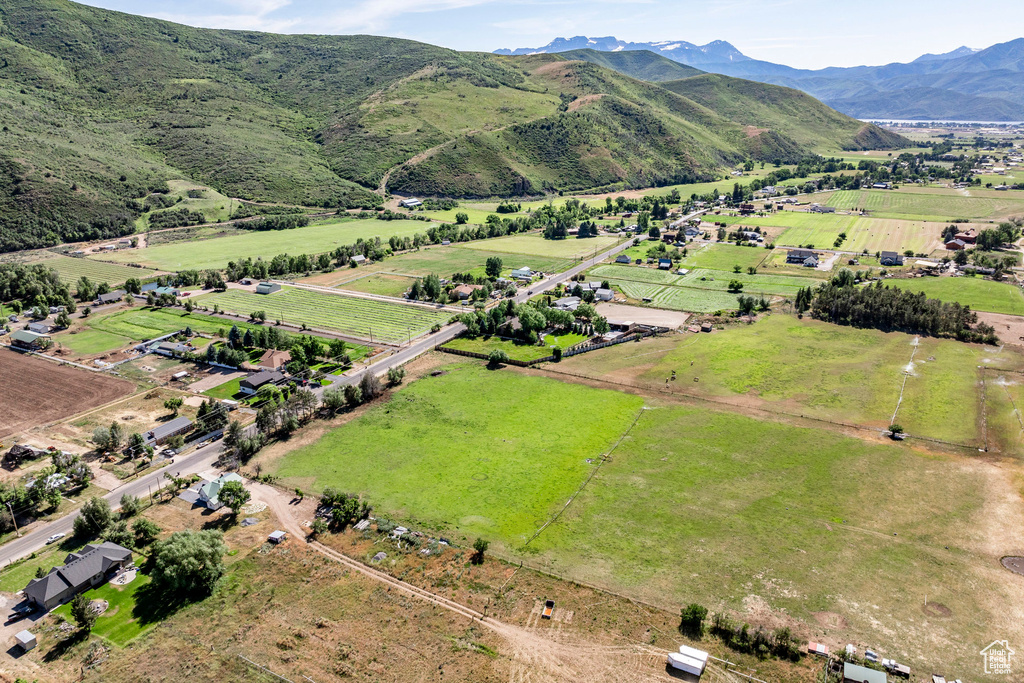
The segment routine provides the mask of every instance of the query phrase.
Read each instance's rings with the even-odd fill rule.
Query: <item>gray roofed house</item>
[[[192,427],[192,421],[186,417],[182,416],[162,424],[148,431],[143,434],[146,446],[158,445],[171,438],[189,431]]]
[[[256,393],[261,387],[270,384],[277,384],[285,379],[284,373],[276,371],[263,371],[245,378],[241,380],[239,385],[241,393],[252,395]]]
[[[621,254],[617,256],[616,261],[618,263],[626,263],[626,264],[630,263],[630,259],[628,255],[624,254]]]
[[[126,295],[126,291],[118,289],[105,294],[98,295],[96,299],[96,304],[101,305],[117,302],[121,300]]]
[[[904,265],[904,256],[893,251],[882,251],[880,254],[880,265],[888,266]]]
[[[613,300],[614,296],[614,291],[610,289],[601,288],[596,291],[596,299],[600,301],[609,301]]]
[[[575,311],[581,302],[580,297],[571,296],[569,297],[565,297],[554,301],[552,307],[560,310]]]
[[[120,568],[131,561],[132,555],[130,550],[114,543],[105,542],[96,544],[88,544],[79,553],[70,553],[66,558],[63,566],[53,568],[46,576],[31,580],[23,591],[28,600],[44,609],[49,610],[67,601],[82,591],[102,583],[110,572]]]
[[[151,351],[157,354],[169,357],[173,357],[182,355],[191,351],[189,347],[184,344],[172,342],[161,342],[151,347]]]

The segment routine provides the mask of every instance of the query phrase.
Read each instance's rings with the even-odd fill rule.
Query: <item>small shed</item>
[[[708,653],[685,645],[681,645],[678,653],[670,653],[668,656],[668,664],[674,668],[696,676],[699,678],[703,673],[707,665]]]
[[[813,642],[809,642],[807,649],[808,654],[829,657],[829,647],[823,644]]]
[[[268,541],[275,544],[278,544],[286,540],[287,536],[286,532],[281,530],[276,530],[268,535]]]
[[[367,262],[367,260],[365,256],[361,254],[358,254],[351,257],[351,262],[357,265],[361,265]]]
[[[25,652],[27,652],[33,649],[37,646],[37,641],[36,636],[27,630],[22,630],[15,635],[15,639],[19,647]]]
[[[665,258],[659,258],[658,263],[658,268],[661,269],[667,270],[671,269],[672,265],[671,259]]]

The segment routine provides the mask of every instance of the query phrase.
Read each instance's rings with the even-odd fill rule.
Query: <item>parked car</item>
[[[5,623],[8,625],[17,622],[33,614],[36,610],[35,605],[26,603],[15,608]]]
[[[62,539],[67,535],[64,533],[57,533],[47,538],[46,543],[47,545],[52,544]]]

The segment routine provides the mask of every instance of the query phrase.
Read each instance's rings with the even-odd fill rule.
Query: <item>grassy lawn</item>
[[[129,278],[137,278],[142,279],[154,274],[156,271],[86,258],[82,258],[59,255],[53,255],[39,261],[32,261],[32,265],[39,264],[55,269],[64,281],[74,285],[83,275],[95,283],[105,282],[113,287],[119,286]],[[110,254],[103,254],[101,258],[106,259],[121,260],[116,253]],[[134,250],[128,250],[128,254],[139,253]],[[133,262],[133,259],[125,259],[126,262]]]
[[[596,252],[606,251],[622,241],[618,237],[605,236],[583,239],[570,238],[559,240],[546,240],[538,233],[528,233],[512,236],[466,243],[462,248],[484,251],[502,252],[514,255],[519,255],[521,262],[503,264],[512,268],[528,266],[536,270],[541,269],[532,264],[529,257],[536,256],[565,259],[578,259],[591,256]]]
[[[385,273],[374,273],[338,286],[341,289],[393,297],[400,297],[411,288],[416,279],[408,276]]]
[[[543,341],[547,346],[560,348],[564,350],[582,342],[588,339],[586,335],[570,333],[564,333],[562,334],[549,334],[544,337]]]
[[[986,475],[981,468],[922,454],[902,445],[875,445],[816,429],[799,428],[696,407],[665,407],[645,411],[635,428],[568,510],[530,545],[524,559],[565,576],[651,601],[698,602],[712,610],[748,608],[751,599],[816,626],[815,614],[836,613],[845,620],[842,639],[861,638],[904,656],[935,659],[935,649],[909,646],[918,634],[943,642],[941,661],[972,661],[994,623],[1011,620],[1003,607],[1015,592],[1009,575],[991,586],[991,558],[975,543],[976,525],[985,526]],[[950,608],[953,619],[922,619],[921,605],[926,587],[929,600]]]
[[[90,320],[88,325],[93,329],[139,341],[150,339],[189,327],[194,331],[215,334],[222,330],[228,331],[236,323],[241,330],[257,327],[256,325],[195,313],[190,314],[182,309],[137,307]],[[259,308],[255,304],[252,310]],[[250,309],[243,312],[248,314]]]
[[[240,382],[242,378],[236,378],[225,383],[204,391],[203,395],[222,400],[229,400],[234,398],[240,392]]]
[[[156,624],[140,617],[136,608],[136,594],[150,583],[150,577],[139,573],[134,580],[126,586],[117,586],[107,583],[86,592],[85,596],[91,600],[106,600],[109,604],[108,609],[96,619],[92,633],[122,647],[126,646],[129,642]],[[72,622],[69,604],[65,604],[53,610],[53,614],[57,614]]]
[[[59,543],[45,547],[38,551],[35,557],[30,557],[6,567],[0,573],[0,591],[14,593],[25,588],[29,581],[36,577],[36,570],[41,568],[47,573],[52,567],[62,565],[68,553],[80,550],[84,544],[67,537]]]
[[[812,244],[817,248],[831,248],[839,234],[845,232],[847,236],[840,248],[846,251],[859,252],[866,249],[871,253],[884,250],[903,252],[909,248],[916,253],[930,253],[933,249],[942,248],[941,234],[947,223],[871,218],[850,215],[809,213],[793,211],[783,211],[765,216],[733,217],[714,217],[719,221],[731,226],[764,227],[780,227],[787,228],[774,241],[777,246],[796,246]]]
[[[98,330],[87,330],[70,334],[66,333],[60,334],[54,337],[55,342],[59,343],[76,353],[82,355],[90,355],[99,354],[119,349],[131,342],[130,338]]]
[[[200,299],[204,305],[212,307],[215,303],[223,310],[245,315],[254,310],[265,310],[269,320],[279,320],[296,325],[305,324],[311,328],[329,330],[363,338],[393,342],[400,342],[428,331],[435,324],[446,324],[453,314],[449,312],[410,304],[394,303],[318,292],[299,288],[285,287],[280,291],[268,296],[233,290],[205,296]]]
[[[764,248],[744,247],[726,244],[709,244],[698,250],[690,250],[687,257],[680,263],[683,268],[702,268],[727,271],[731,272],[735,265],[739,265],[744,272],[750,266],[757,267],[772,253]]]
[[[429,224],[421,221],[384,221],[373,219],[348,219],[339,217],[325,222],[289,230],[253,231],[245,234],[211,239],[191,244],[186,248],[174,243],[151,247],[143,250],[128,250],[107,255],[109,259],[121,262],[135,262],[166,270],[223,268],[228,261],[260,257],[267,259],[279,254],[318,253],[332,251],[338,246],[354,244],[358,238],[367,240],[379,237],[385,241],[392,236],[410,236],[417,233],[425,233]]]
[[[308,490],[320,490],[329,485],[367,496],[379,516],[391,515],[423,526],[466,536],[485,534],[514,545],[523,543],[573,492],[593,468],[586,460],[601,457],[631,424],[643,400],[627,394],[520,375],[507,370],[491,371],[475,363],[448,366],[446,375],[422,379],[402,388],[388,403],[327,434],[320,441],[293,452],[277,463],[275,474]]]
[[[487,355],[496,350],[501,350],[508,354],[509,358],[520,361],[531,361],[551,355],[551,349],[547,345],[543,346],[524,344],[518,343],[495,336],[471,339],[462,337],[451,340],[443,346],[463,351],[479,353]]]
[[[1024,295],[1018,286],[974,277],[925,277],[904,279],[886,280],[887,285],[914,292],[924,292],[927,297],[949,302],[955,302],[969,306],[974,310],[1015,315],[1024,315]]]

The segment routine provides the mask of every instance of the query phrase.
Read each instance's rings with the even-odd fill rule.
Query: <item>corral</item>
[[[0,416],[0,438],[67,417],[104,404],[131,393],[136,388],[130,382],[20,354],[6,349],[0,349]]]

